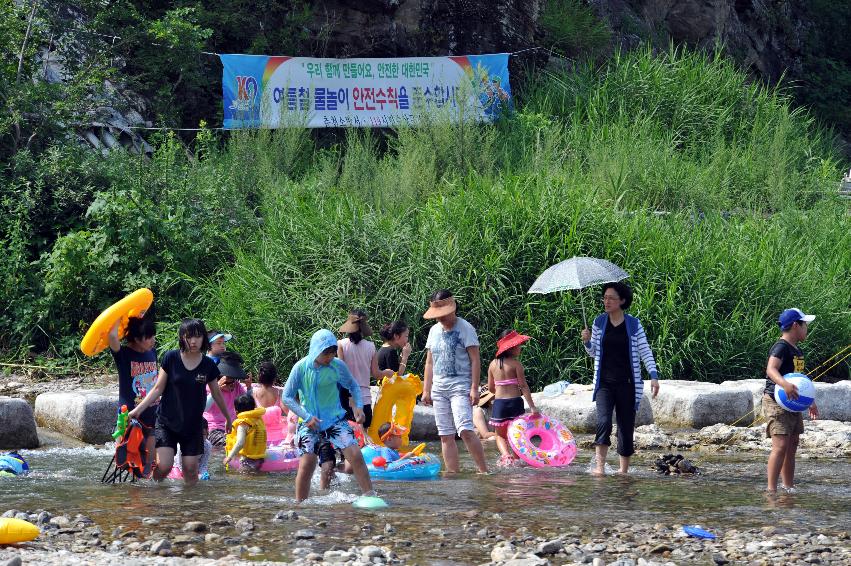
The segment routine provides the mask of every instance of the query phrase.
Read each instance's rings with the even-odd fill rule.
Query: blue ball
[[[787,411],[796,412],[805,412],[815,400],[815,388],[813,383],[807,376],[800,373],[788,373],[783,378],[794,384],[797,388],[799,397],[795,400],[788,399],[783,388],[779,386],[775,386],[775,401]]]

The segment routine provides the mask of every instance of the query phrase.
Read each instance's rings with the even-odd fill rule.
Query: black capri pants
[[[610,446],[613,420],[612,410],[616,410],[617,436],[618,443],[617,452],[620,456],[629,457],[634,454],[634,442],[633,438],[636,412],[634,386],[630,384],[604,384],[600,385],[596,395],[596,435],[594,444]]]

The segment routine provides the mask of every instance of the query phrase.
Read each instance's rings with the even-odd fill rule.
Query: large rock
[[[698,444],[709,446],[721,446],[737,450],[754,450],[766,452],[771,449],[771,439],[765,437],[765,424],[748,427],[741,427],[718,424],[697,431],[679,432],[670,436],[667,446],[683,446],[688,447]],[[810,421],[805,419],[804,432],[800,437],[799,454],[803,452],[813,457],[851,457],[851,423],[831,420],[822,420]]]
[[[828,420],[851,422],[851,382],[847,381],[843,381],[835,384],[815,382],[816,394],[816,402],[820,414],[819,419]]]
[[[594,386],[571,384],[562,394],[552,397],[545,396],[541,393],[534,393],[533,398],[538,408],[541,412],[558,420],[573,432],[594,432],[596,427],[596,402],[592,400]],[[650,388],[648,381],[645,385],[645,394],[642,399],[636,419],[636,426],[652,424],[654,420],[654,413],[648,400]]]
[[[117,392],[110,390],[80,390],[69,392],[57,392],[43,393],[36,398],[35,407],[35,416],[39,425],[62,433],[89,443],[99,444],[109,441],[115,425],[118,402]]]
[[[31,407],[24,399],[0,396],[0,449],[10,449],[35,448],[39,446],[36,424]]]
[[[412,420],[411,431],[409,437],[411,441],[419,441],[438,440],[439,438],[435,421],[433,407],[416,404],[414,411],[414,416]]]
[[[820,419],[851,422],[851,382],[845,381],[837,383],[823,383],[816,381],[815,385],[816,391],[816,401],[820,414]],[[721,388],[735,388],[746,389],[752,394],[753,404],[753,419],[744,419],[741,424],[750,424],[755,420],[761,420],[763,391],[765,383],[765,379],[747,379],[735,381],[726,381],[721,384]]]
[[[661,382],[659,395],[651,402],[655,419],[657,423],[680,427],[699,428],[720,423],[731,424],[735,422],[750,424],[753,419],[753,394],[745,387],[723,387],[717,384],[676,380],[666,380]]]
[[[723,382],[719,385],[723,389],[742,389],[747,391],[751,394],[752,400],[752,413],[737,424],[742,425],[750,425],[757,421],[761,418],[761,408],[763,392],[765,385],[765,379],[741,379],[743,380],[727,381]]]

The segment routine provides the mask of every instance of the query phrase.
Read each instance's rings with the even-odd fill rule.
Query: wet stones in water
[[[542,542],[537,545],[535,553],[540,556],[551,555],[556,554],[565,548],[563,544],[560,540],[551,540],[549,541]]]
[[[206,524],[200,521],[189,521],[183,526],[183,531],[188,532],[204,532],[208,530],[208,528]]]
[[[290,521],[297,520],[300,516],[293,510],[283,511],[285,510],[279,510],[274,516],[272,520],[275,522],[284,521]]]
[[[653,470],[660,474],[667,475],[693,474],[695,475],[700,474],[700,470],[689,460],[680,454],[667,454],[661,456],[655,460]]]
[[[151,546],[151,553],[162,556],[170,556],[172,553],[172,547],[171,542],[167,539],[164,538],[154,542]]]
[[[220,527],[227,527],[235,525],[233,519],[230,515],[224,515],[216,519],[211,522],[211,526]]]

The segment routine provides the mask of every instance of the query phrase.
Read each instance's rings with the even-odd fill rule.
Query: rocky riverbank
[[[117,376],[109,374],[89,375],[77,375],[59,376],[45,373],[45,370],[37,369],[41,366],[33,366],[33,370],[25,374],[21,373],[0,374],[0,395],[23,398],[32,405],[39,394],[53,392],[63,392],[88,389],[99,389],[110,386],[117,388]]]
[[[536,566],[555,565],[636,566],[695,564],[782,564],[799,565],[824,564],[851,564],[851,535],[847,532],[806,532],[793,528],[770,526],[762,528],[716,532],[717,540],[705,540],[687,537],[678,526],[618,523],[592,533],[576,525],[538,534],[521,525],[509,532],[492,527],[511,520],[496,513],[467,512],[447,517],[447,528],[429,530],[418,542],[397,537],[395,527],[376,517],[360,526],[352,546],[323,548],[321,532],[326,525],[310,525],[310,519],[293,510],[282,510],[263,520],[225,516],[209,523],[188,521],[179,533],[160,528],[156,519],[145,520],[146,529],[104,531],[92,519],[82,516],[52,515],[46,511],[28,512],[10,510],[3,515],[30,520],[41,526],[43,534],[36,541],[0,550],[0,564],[38,563],[51,565],[176,564],[287,564],[298,566],[325,564],[365,565],[428,564],[440,560],[444,548],[462,545],[479,551],[483,560],[469,562],[497,566]],[[285,535],[283,551],[289,562],[263,562],[263,550],[249,542],[256,537],[280,537],[284,522],[290,528],[295,521],[298,527]],[[204,553],[200,548],[214,541],[221,551]]]
[[[771,440],[765,436],[765,425],[742,427],[719,424],[708,426],[698,430],[685,430],[675,431],[665,430],[654,424],[637,427],[635,433],[636,448],[646,450],[683,450],[716,451],[728,450],[745,451],[763,451],[767,453],[771,448]],[[851,423],[825,420],[806,421],[804,433],[800,436],[799,457],[810,458],[819,458],[832,457],[836,458],[851,457]]]

